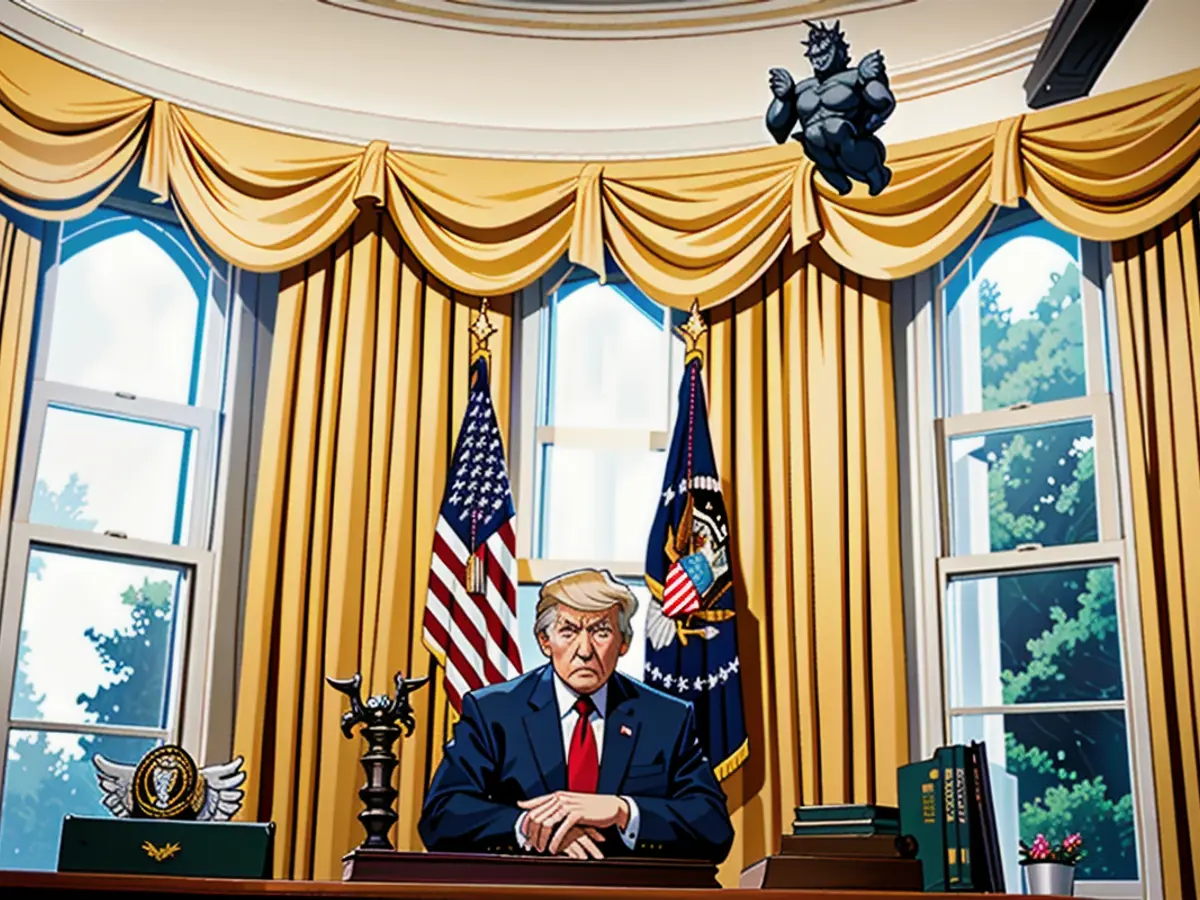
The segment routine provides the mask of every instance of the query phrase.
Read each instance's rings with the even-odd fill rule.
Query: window
[[[6,561],[0,641],[0,667],[14,676],[0,684],[0,741],[7,750],[0,780],[0,868],[55,868],[61,819],[65,814],[105,815],[91,759],[95,753],[127,764],[162,742],[182,743],[204,764],[230,749],[233,674],[213,650],[235,650],[245,509],[236,500],[246,490],[253,372],[263,349],[242,319],[255,316],[268,280],[244,276],[200,251],[177,222],[164,210],[115,201],[78,220],[47,229],[19,469]],[[234,603],[214,603],[217,585]]]
[[[646,544],[661,486],[683,362],[683,343],[672,331],[686,316],[656,304],[618,274],[602,284],[592,276],[564,280],[556,286],[553,273],[524,292],[516,348],[520,377],[513,381],[518,392],[511,459],[517,494],[520,579],[518,606],[522,657],[526,670],[544,662],[531,631],[540,583],[560,573],[584,566],[606,568],[630,585],[639,599],[634,640],[619,669],[640,678],[644,659],[642,631],[649,595],[643,580]]]
[[[1081,241],[1023,210],[1001,216],[980,241],[975,235],[934,271],[897,286],[899,394],[907,407],[906,543],[910,552],[914,673],[921,704],[915,752],[925,759],[941,744],[986,741],[1010,892],[1021,890],[1016,844],[1041,832],[1056,840],[1081,831],[1089,852],[1077,870],[1079,895],[1140,897],[1146,880],[1148,779],[1138,779],[1134,751],[1141,708],[1132,595],[1132,549],[1124,537],[1116,425],[1108,349],[1109,313],[1104,294],[1108,249]]]

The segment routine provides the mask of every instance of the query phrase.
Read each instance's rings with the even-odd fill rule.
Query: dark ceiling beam
[[[1146,5],[1149,0],[1065,0],[1061,5],[1024,83],[1028,107],[1036,109],[1087,96],[1104,69]]]

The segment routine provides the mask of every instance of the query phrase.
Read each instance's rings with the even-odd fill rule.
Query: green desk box
[[[66,816],[63,821],[57,868],[59,872],[71,872],[255,879],[271,877],[275,823],[210,822]]]

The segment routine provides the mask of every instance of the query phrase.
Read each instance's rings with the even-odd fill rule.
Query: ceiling
[[[900,105],[881,136],[893,143],[1026,112],[1021,84],[1056,10],[1059,0],[589,0],[210,0],[186,3],[151,0],[0,0],[0,29],[72,64],[145,92],[246,122],[354,142],[382,139],[399,148],[470,155],[595,159],[708,153],[762,146],[770,141],[761,120],[770,99],[766,75],[776,65],[807,73],[798,41],[807,34],[803,19],[840,20],[855,56],[882,48]],[[1095,89],[1112,90],[1189,68],[1196,59],[1187,37],[1200,17],[1195,0],[1152,0]]]

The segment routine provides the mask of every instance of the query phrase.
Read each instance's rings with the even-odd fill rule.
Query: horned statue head
[[[815,74],[819,76],[840,71],[848,65],[850,57],[849,46],[840,28],[840,20],[835,22],[830,29],[821,23],[804,20],[810,28],[808,38],[801,43],[806,47],[805,54],[813,68]]]

